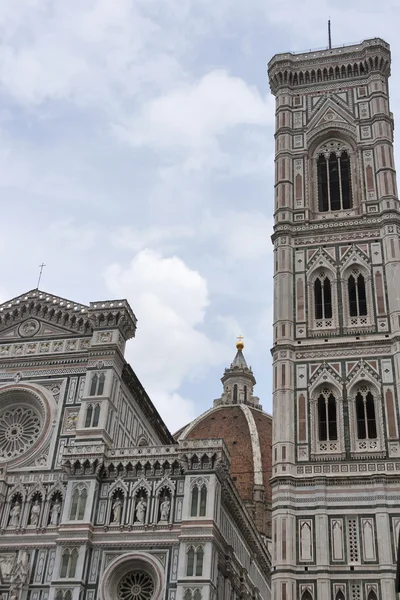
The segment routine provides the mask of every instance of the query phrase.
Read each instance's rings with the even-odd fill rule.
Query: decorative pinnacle
[[[244,346],[243,339],[244,339],[242,335],[239,335],[237,338],[236,347],[238,351],[239,351],[243,350]]]

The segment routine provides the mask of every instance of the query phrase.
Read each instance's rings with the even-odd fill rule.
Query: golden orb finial
[[[243,350],[244,346],[243,340],[243,336],[241,335],[240,334],[237,338],[236,347],[238,351],[241,350],[239,351]]]

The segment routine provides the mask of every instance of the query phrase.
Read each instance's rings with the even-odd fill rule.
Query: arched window
[[[202,598],[201,592],[198,588],[197,591],[196,589],[193,596],[193,600],[201,600]]]
[[[318,207],[320,212],[336,211],[344,209],[348,209],[352,207],[352,197],[351,180],[350,159],[346,150],[338,149],[334,151],[329,151],[329,147],[324,149],[324,153],[319,155],[317,162]]]
[[[99,377],[99,379],[97,391],[97,395],[102,395],[104,390],[105,378],[105,377],[104,373],[101,373]]]
[[[83,520],[86,506],[87,496],[87,492],[86,488],[80,488],[76,487],[72,495],[72,498],[70,514],[70,520]]]
[[[233,403],[236,404],[238,400],[238,385],[236,384],[234,384],[233,389]]]
[[[363,388],[356,394],[356,406],[357,428],[357,435],[358,439],[377,439],[377,432],[375,412],[374,398],[369,389]]]
[[[311,593],[307,590],[302,594],[301,599],[302,600],[313,600],[312,597]]]
[[[105,374],[100,372],[99,376],[96,372],[92,377],[91,381],[90,392],[90,396],[101,395],[102,395],[104,391],[105,379]]]
[[[60,574],[60,578],[74,578],[76,573],[76,569],[78,558],[78,548],[66,548],[63,552],[61,564]]]
[[[366,293],[365,280],[362,274],[358,270],[354,270],[348,279],[348,288],[349,310],[350,316],[353,317],[363,316],[367,315],[367,308]]]
[[[247,385],[244,385],[244,401],[246,402],[248,398],[247,397]]]
[[[62,557],[60,573],[60,578],[66,578],[68,570],[70,555],[69,549],[65,549],[63,553]]]
[[[194,485],[192,490],[191,503],[191,513],[190,511],[191,516],[206,516],[207,494],[207,488],[205,484],[199,489],[198,485]]]
[[[374,590],[371,590],[368,595],[368,596],[367,600],[378,600],[377,597],[377,596]]]
[[[192,594],[191,590],[187,589],[185,592],[184,596],[184,600],[192,600]]]
[[[72,594],[70,590],[65,591],[64,600],[72,600]]]
[[[194,576],[198,577],[202,576],[203,572],[203,566],[204,550],[202,546],[200,546],[195,549],[191,546],[190,546],[187,552],[187,561],[186,576]]]
[[[75,577],[76,569],[78,558],[78,551],[75,547],[71,552],[70,557],[69,572],[68,576],[72,578]]]
[[[332,393],[328,390],[323,390],[318,399],[318,415],[319,437],[319,441],[328,441],[337,440],[337,421],[336,400]]]
[[[195,553],[194,548],[190,547],[187,553],[187,563],[186,576],[193,576],[194,574]]]
[[[98,376],[99,375],[95,374],[92,376],[91,383],[90,392],[90,396],[92,396],[96,395],[97,386],[98,382]]]
[[[91,426],[92,421],[93,409],[93,405],[89,404],[87,408],[86,413],[85,426],[86,428]]]
[[[202,547],[201,546],[197,548],[196,557],[196,576],[202,576],[203,572],[203,565],[204,551]]]
[[[315,319],[319,320],[324,319],[332,319],[332,300],[331,283],[328,277],[324,273],[320,273],[315,281],[314,286]]]
[[[100,410],[100,405],[98,404],[92,405],[94,404],[89,404],[87,407],[85,421],[85,426],[86,428],[91,427],[97,427],[99,422]]]
[[[55,600],[63,600],[63,594],[62,590],[59,590],[56,595],[55,598]]]
[[[207,494],[207,488],[204,484],[201,489],[200,496],[200,507],[199,516],[205,516],[206,514]]]
[[[342,591],[340,591],[342,590],[338,591],[336,595],[335,600],[346,600],[344,595]]]
[[[97,427],[99,422],[100,410],[100,405],[98,404],[95,405],[93,416],[93,421],[92,425],[93,427]]]
[[[197,516],[197,511],[199,491],[197,485],[195,485],[192,490],[191,505],[191,516]]]

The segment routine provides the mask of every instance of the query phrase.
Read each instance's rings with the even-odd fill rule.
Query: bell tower
[[[393,155],[393,119],[389,106],[390,45],[380,39],[370,39],[359,44],[299,54],[287,53],[274,56],[268,66],[271,89],[276,98],[275,225],[273,237],[275,262],[274,279],[274,341],[273,348],[274,396],[272,502],[273,516],[273,600],[396,600],[394,584],[397,537],[400,525],[400,455],[399,430],[400,340],[400,212]]]

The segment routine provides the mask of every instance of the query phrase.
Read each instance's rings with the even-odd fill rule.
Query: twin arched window
[[[187,561],[186,576],[202,576],[203,572],[203,568],[204,550],[202,546],[197,547],[197,550],[191,546],[188,550],[187,555]]]
[[[333,441],[338,440],[336,400],[332,393],[328,390],[322,390],[322,391],[318,399],[318,425],[319,441]]]
[[[85,428],[92,427],[97,427],[99,422],[100,410],[100,405],[98,404],[95,405],[89,404],[87,408],[85,422]]]
[[[367,316],[368,312],[367,305],[367,298],[365,278],[356,268],[350,275],[347,280],[348,304],[348,313],[350,317],[356,317]],[[332,288],[330,279],[325,273],[321,272],[314,281],[314,307],[316,320],[331,319],[333,315],[332,306]]]
[[[72,498],[70,514],[70,520],[83,520],[85,512],[87,497],[87,489],[84,487],[76,487],[72,495]]]
[[[60,578],[74,578],[75,576],[77,563],[79,554],[77,548],[66,548],[63,552],[60,573]]]
[[[90,392],[90,396],[102,395],[104,390],[105,379],[105,375],[104,373],[100,373],[100,374],[95,373],[92,377],[91,382]]]
[[[190,513],[192,517],[197,516],[206,516],[207,492],[207,488],[205,484],[201,486],[200,491],[198,485],[194,485],[192,490],[191,503],[191,511]]]
[[[352,203],[351,174],[350,167],[350,160],[347,151],[327,151],[324,147],[325,152],[318,157],[317,162],[318,207],[320,212],[335,211],[352,208]],[[331,146],[338,145],[332,141]]]

